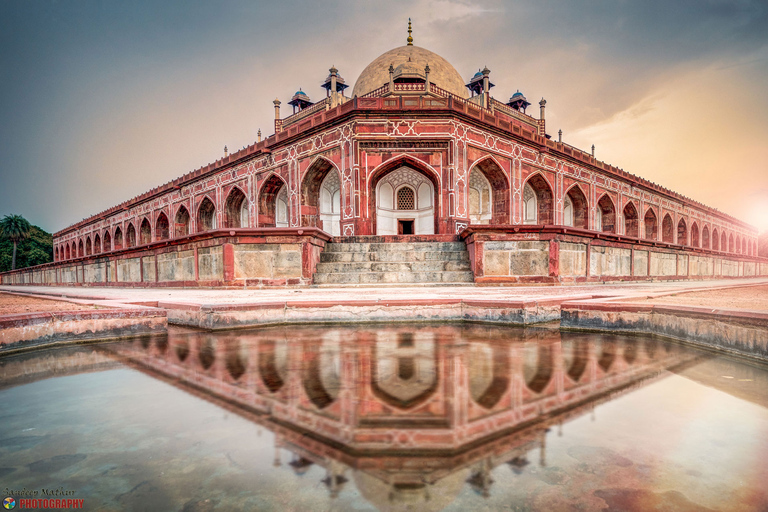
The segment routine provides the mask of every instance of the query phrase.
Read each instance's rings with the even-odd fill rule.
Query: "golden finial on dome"
[[[411,20],[409,17],[408,28],[408,32],[407,45],[409,46],[413,46],[412,28],[411,24]]]

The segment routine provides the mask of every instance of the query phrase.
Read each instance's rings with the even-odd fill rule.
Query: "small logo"
[[[15,508],[16,504],[16,500],[12,497],[6,497],[3,501],[3,505],[6,510],[10,510]]]

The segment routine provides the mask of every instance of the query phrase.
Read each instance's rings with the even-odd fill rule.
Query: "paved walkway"
[[[608,297],[634,297],[671,292],[762,284],[768,284],[768,278],[762,278],[691,281],[627,283],[593,285],[549,286],[432,286],[406,287],[398,286],[319,288],[281,288],[234,290],[208,289],[80,287],[18,286],[0,286],[0,291],[20,292],[78,299],[118,301],[128,303],[165,301],[192,304],[250,304],[301,301],[325,301],[418,300],[461,299],[468,300],[506,300],[581,299],[591,296]]]

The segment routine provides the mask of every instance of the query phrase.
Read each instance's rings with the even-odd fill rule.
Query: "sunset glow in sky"
[[[381,53],[405,43],[407,18],[413,18],[415,43],[445,57],[467,80],[484,65],[491,69],[492,95],[505,102],[519,88],[535,106],[541,96],[547,99],[547,130],[554,138],[562,128],[564,141],[587,151],[595,143],[597,158],[721,210],[766,231],[768,225],[768,4],[763,0],[653,0],[614,2],[592,0],[523,2],[436,0],[399,2],[349,1],[327,2],[294,1],[268,2],[236,0],[213,2],[77,0],[73,2],[6,0],[0,4],[0,61],[5,77],[0,83],[0,215],[18,213],[47,230],[56,231],[221,157],[225,143],[232,151],[254,142],[259,127],[265,136],[272,134],[274,97],[286,103],[300,86],[314,100],[325,96],[320,86],[333,64],[351,86],[364,67]]]

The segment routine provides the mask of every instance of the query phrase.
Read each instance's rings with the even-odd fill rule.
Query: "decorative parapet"
[[[281,125],[283,129],[301,120],[311,116],[318,112],[327,110],[330,108],[331,100],[330,98],[326,98],[298,112],[281,120]]]

